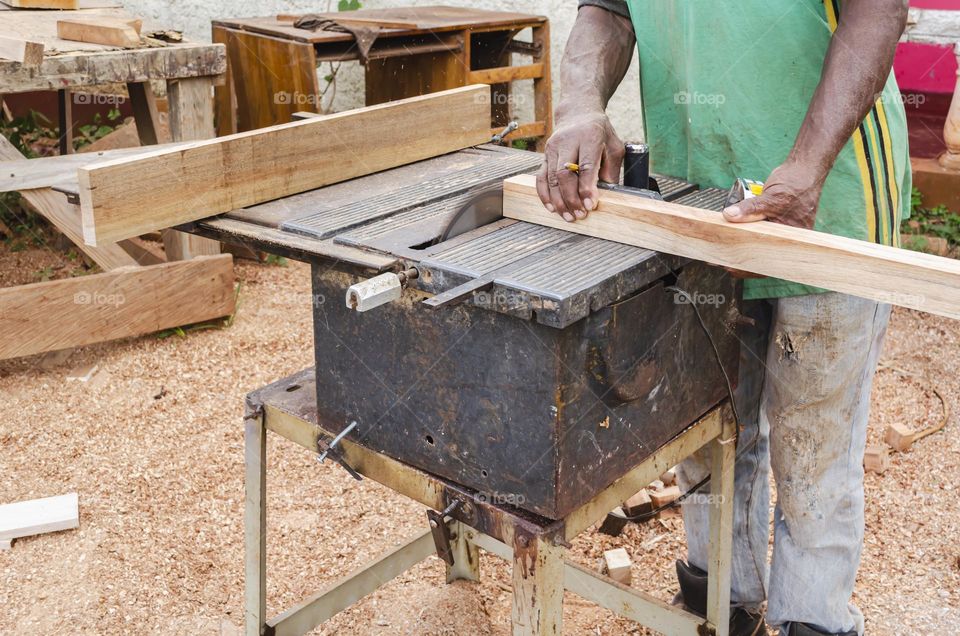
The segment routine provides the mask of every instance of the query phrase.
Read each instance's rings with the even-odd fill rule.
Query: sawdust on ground
[[[279,268],[238,261],[237,276],[244,281],[241,306],[232,328],[191,332],[184,337],[144,337],[78,349],[68,356],[38,356],[0,363],[0,400],[7,414],[0,423],[0,503],[79,491],[81,529],[17,540],[12,550],[0,553],[0,632],[39,634],[164,633],[237,634],[243,623],[243,397],[247,392],[313,364],[308,267],[295,263]],[[955,434],[960,401],[960,323],[898,309],[894,317],[873,396],[870,442],[879,443],[886,424],[900,422],[919,427],[939,417],[938,388],[954,412],[946,428],[894,459],[886,475],[867,475],[867,539],[855,599],[866,614],[869,634],[954,634],[960,621],[960,469],[960,438]],[[355,482],[339,467],[318,464],[310,453],[274,436],[269,440],[269,614],[274,614],[318,590],[424,527],[424,508],[370,481]],[[481,584],[444,584],[441,563],[433,557],[317,630],[319,634],[508,634],[510,611],[509,570],[494,557],[483,555]],[[668,601],[677,590],[671,564],[685,552],[681,519],[675,516],[630,527],[617,539],[588,531],[574,542],[571,558],[595,568],[605,549],[622,546],[634,557],[633,584]],[[643,634],[643,629],[568,593],[565,598],[565,634]],[[64,379],[69,370],[94,363],[100,369],[89,384]],[[37,272],[46,264],[14,265],[6,258],[0,267]],[[13,281],[17,277],[0,272],[0,280]]]

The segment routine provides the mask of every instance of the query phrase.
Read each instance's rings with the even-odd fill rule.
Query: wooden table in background
[[[538,149],[552,131],[549,22],[545,16],[437,6],[433,7],[408,7],[350,12],[349,17],[411,23],[410,27],[384,28],[373,45],[365,69],[366,105],[370,105],[476,83],[491,83],[491,128],[496,133],[510,121],[514,105],[523,97],[511,93],[511,82],[533,80],[533,121],[524,123],[510,138],[536,138]],[[215,42],[226,44],[229,66],[226,84],[216,89],[218,132],[222,135],[290,121],[296,111],[318,112],[319,90],[317,64],[358,59],[356,44],[350,34],[326,31],[311,31],[293,27],[293,18],[286,16],[214,20],[211,33]],[[530,58],[528,64],[512,66],[512,53]],[[514,40],[518,33],[529,28],[533,33],[530,41]]]
[[[130,49],[64,40],[57,37],[56,21],[65,17],[130,16],[121,9],[93,9],[76,11],[3,11],[0,21],[0,35],[30,39],[44,43],[45,55],[39,67],[29,68],[17,62],[0,59],[0,94],[48,90],[59,90],[61,130],[66,131],[61,148],[72,153],[71,91],[117,83],[127,84],[141,145],[157,144],[157,111],[150,85],[151,80],[165,80],[167,87],[171,135],[174,141],[210,138],[215,136],[212,89],[226,71],[226,56],[222,44],[179,42],[165,46]],[[220,254],[220,246],[216,242],[173,230],[166,230],[164,240],[168,260],[180,260],[199,255]],[[86,252],[88,247],[80,244],[79,248]]]

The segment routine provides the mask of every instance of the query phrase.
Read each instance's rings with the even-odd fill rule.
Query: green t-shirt
[[[736,177],[764,180],[788,155],[820,78],[824,58],[836,25],[839,8],[837,0],[627,0],[637,39],[647,144],[651,147],[652,168],[660,173],[682,177],[706,187],[729,188]],[[892,72],[875,105],[841,152],[825,184],[814,228],[820,231],[898,247],[900,221],[909,215],[911,184],[905,113],[897,85]],[[776,279],[747,279],[744,292],[747,298],[783,297],[821,291],[813,287]]]

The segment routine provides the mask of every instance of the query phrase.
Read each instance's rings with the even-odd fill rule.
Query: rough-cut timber
[[[25,66],[37,66],[42,62],[44,49],[44,43],[22,39],[3,36],[0,36],[0,58],[2,58],[18,62]]]
[[[140,33],[141,23],[140,19],[127,19],[104,16],[88,16],[82,17],[61,19],[57,21],[57,34],[61,39],[126,48],[135,48],[141,45]]]
[[[725,221],[721,213],[614,192],[601,190],[599,207],[584,220],[571,224],[544,209],[537,195],[533,175],[520,175],[506,180],[504,190],[504,216],[618,242],[700,260],[710,263],[788,280],[954,318],[960,318],[960,261],[768,222],[735,224]]]
[[[326,116],[308,119],[194,143],[177,149],[149,152],[133,158],[115,160],[83,168],[78,172],[85,241],[90,244],[120,240],[150,231],[192,221],[483,143],[489,139],[488,85],[475,85]]]
[[[101,274],[0,289],[0,359],[4,359],[144,334],[228,315],[234,311],[234,279],[231,255],[218,255],[137,268],[124,268]]]

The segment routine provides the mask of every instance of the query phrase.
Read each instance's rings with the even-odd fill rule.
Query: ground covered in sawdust
[[[13,550],[0,552],[0,633],[51,634],[158,633],[236,634],[242,625],[243,395],[312,364],[309,276],[306,266],[275,267],[239,262],[236,270],[243,281],[242,302],[233,327],[165,338],[147,337],[78,349],[66,358],[47,355],[0,363],[0,399],[5,415],[0,422],[0,503],[79,491],[81,529],[15,541]],[[919,442],[908,454],[896,455],[886,475],[867,475],[867,536],[855,598],[866,614],[869,634],[955,634],[960,620],[960,469],[960,422],[952,415],[945,431]],[[357,484],[338,467],[317,463],[309,452],[275,437],[269,442],[269,613],[276,614],[424,527],[423,508],[367,480]],[[320,634],[509,634],[509,571],[492,556],[482,557],[482,583],[444,585],[442,566],[434,557],[318,630]],[[960,408],[960,323],[905,311],[896,311],[873,398],[872,442],[879,442],[884,426],[895,421],[919,427],[940,417],[937,389],[955,414]],[[574,543],[573,558],[594,568],[605,549],[624,545],[634,558],[634,584],[666,600],[676,591],[671,562],[684,553],[681,520],[673,516],[627,529],[619,539],[587,532]],[[565,598],[565,634],[640,634],[636,625],[569,594]],[[65,379],[74,368],[99,364],[94,380],[84,383]],[[32,272],[48,267],[38,261]]]

